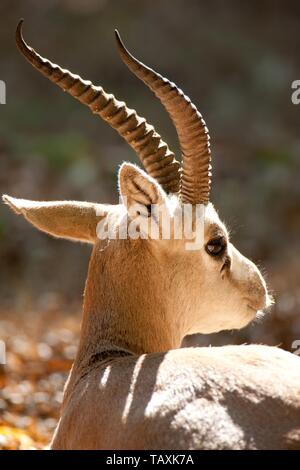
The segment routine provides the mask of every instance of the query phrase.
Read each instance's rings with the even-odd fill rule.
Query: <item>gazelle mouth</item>
[[[256,316],[254,321],[258,323],[262,321],[264,319],[266,312],[262,310],[258,310],[256,313]]]
[[[265,305],[267,306],[263,309],[259,309],[255,308],[249,304],[247,304],[247,308],[254,314],[254,318],[253,319],[254,323],[258,323],[262,321],[267,313],[268,309],[269,309],[270,305]]]
[[[270,309],[275,302],[274,301],[274,297],[269,294],[267,294],[266,299],[264,303],[264,305],[261,305],[257,307],[254,307],[251,303],[247,303],[247,308],[254,312],[260,317],[264,316]],[[246,300],[250,301],[247,299],[244,300],[248,301]]]
[[[262,309],[258,309],[253,307],[252,305],[248,304],[247,303],[247,307],[251,312],[251,313],[253,316],[252,320],[255,322],[259,322],[264,318],[265,314],[264,310]]]
[[[249,304],[247,304],[247,306],[248,308],[256,313],[258,310]]]

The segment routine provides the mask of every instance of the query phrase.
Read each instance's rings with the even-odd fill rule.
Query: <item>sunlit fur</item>
[[[275,348],[259,346],[237,346],[217,348],[178,349],[185,335],[198,332],[205,333],[243,327],[270,303],[265,283],[257,267],[230,243],[228,232],[211,203],[205,207],[204,245],[197,251],[187,251],[186,240],[127,239],[99,240],[96,235],[97,224],[103,220],[110,221],[116,230],[132,204],[138,202],[163,205],[174,220],[182,209],[179,196],[167,196],[157,183],[134,165],[122,164],[119,175],[120,196],[128,205],[120,204],[115,206],[67,201],[49,203],[28,201],[4,196],[4,201],[39,229],[55,236],[94,243],[85,289],[80,345],[65,391],[61,418],[51,445],[53,449],[213,449],[296,448],[300,446],[300,361],[298,357]],[[212,238],[221,234],[228,242],[227,261],[210,256],[204,248]],[[126,357],[115,358],[112,352]]]

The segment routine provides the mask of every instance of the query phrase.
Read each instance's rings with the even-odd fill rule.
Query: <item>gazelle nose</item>
[[[264,279],[256,266],[255,267],[255,271],[253,274],[253,278],[250,287],[249,292],[250,296],[253,300],[251,304],[256,310],[262,310],[270,306],[272,302],[267,289],[266,283]]]

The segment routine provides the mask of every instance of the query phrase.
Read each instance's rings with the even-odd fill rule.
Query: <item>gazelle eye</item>
[[[207,253],[212,256],[219,256],[223,255],[225,251],[227,246],[226,239],[223,237],[219,237],[211,240],[207,243],[205,248]]]

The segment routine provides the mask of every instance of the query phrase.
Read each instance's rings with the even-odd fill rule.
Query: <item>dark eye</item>
[[[223,255],[225,251],[227,246],[226,239],[223,237],[219,237],[211,240],[207,243],[205,248],[207,253],[212,256],[219,256]]]

